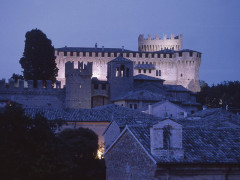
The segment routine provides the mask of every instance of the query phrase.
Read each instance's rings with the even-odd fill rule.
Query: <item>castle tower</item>
[[[108,63],[108,74],[107,76],[110,87],[110,100],[111,100],[117,97],[121,96],[125,94],[133,89],[133,63],[132,61],[125,58],[124,59],[121,55],[109,62]]]
[[[91,108],[91,87],[92,67],[92,63],[87,62],[87,65],[82,63],[78,62],[78,69],[74,69],[74,62],[67,62],[65,65],[65,70],[66,84],[65,89],[66,87],[66,92],[65,107],[68,108],[75,108],[73,109],[82,108]]]
[[[166,34],[164,34],[162,40],[157,34],[153,39],[150,34],[149,36],[148,34],[148,38],[144,38],[144,35],[142,34],[140,34],[138,38],[138,50],[140,51],[151,52],[165,50],[165,49],[176,50],[178,51],[182,49],[182,35],[174,36],[172,33],[170,37],[169,39]]]

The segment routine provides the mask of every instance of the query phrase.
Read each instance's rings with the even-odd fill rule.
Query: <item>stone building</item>
[[[144,39],[143,35],[140,35],[138,39],[138,51],[126,50],[124,47],[120,48],[104,48],[106,47],[98,48],[96,44],[94,48],[76,47],[70,47],[56,48],[55,54],[57,66],[59,70],[57,79],[62,82],[61,83],[63,87],[65,84],[65,63],[69,61],[77,63],[79,61],[84,63],[91,62],[93,63],[93,76],[101,80],[107,80],[107,74],[108,62],[122,54],[123,57],[132,61],[134,66],[132,70],[134,75],[142,74],[157,78],[163,79],[165,84],[180,85],[194,92],[200,91],[199,80],[199,69],[201,61],[201,53],[196,51],[186,49],[182,49],[182,35],[174,36],[173,34],[169,39],[165,34],[161,40],[158,35],[154,40],[149,35],[147,39]]]
[[[106,164],[107,180],[122,180],[129,179],[133,180],[174,179],[195,179],[199,180],[206,179],[232,179],[236,180],[240,178],[240,139],[240,119],[235,115],[220,109],[211,109],[198,112],[190,117],[176,120],[172,119],[162,119],[157,121],[152,121],[152,125],[125,123],[125,129],[120,129],[120,133],[107,148],[104,155]]]
[[[151,104],[164,100],[168,100],[179,105],[189,113],[197,112],[199,105],[196,101],[196,93],[190,91],[180,85],[164,85],[162,79],[152,77],[144,75],[138,75],[134,76],[133,71],[133,62],[121,56],[119,56],[108,62],[107,81],[100,80],[95,77],[92,77],[92,71],[93,67],[91,62],[86,63],[78,62],[76,67],[74,62],[66,62],[65,67],[66,84],[62,89],[60,80],[56,83],[55,87],[52,87],[51,81],[47,81],[46,86],[43,86],[42,80],[38,80],[37,87],[33,87],[33,81],[24,82],[24,81],[15,82],[10,79],[8,84],[3,80],[0,81],[0,100],[10,100],[22,104],[24,108],[30,107],[35,108],[67,108],[74,109],[87,108],[87,109],[112,103],[127,107],[129,108],[138,109]]]

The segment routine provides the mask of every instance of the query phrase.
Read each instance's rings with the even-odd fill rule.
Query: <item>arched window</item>
[[[171,135],[172,135],[171,131],[172,127],[169,125],[168,125],[164,127],[163,130],[163,148],[166,149],[170,149],[171,147]]]
[[[124,69],[124,65],[121,65],[120,72],[120,76],[123,77],[125,73],[124,74],[125,67]]]

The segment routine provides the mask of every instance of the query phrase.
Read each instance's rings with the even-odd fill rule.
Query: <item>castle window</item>
[[[147,53],[146,52],[145,57],[148,58],[149,54]]]
[[[158,70],[156,70],[156,76],[158,76]]]
[[[169,54],[169,58],[172,58],[172,54]]]
[[[151,69],[149,69],[149,73],[151,73]]]
[[[115,51],[114,53],[114,57],[117,57],[117,53]]]
[[[136,57],[136,53],[133,53],[133,57]]]
[[[170,149],[171,147],[171,138],[172,134],[171,131],[172,127],[169,125],[168,125],[164,127],[163,130],[163,149]]]
[[[70,52],[70,56],[73,56],[73,52]]]
[[[108,53],[108,57],[111,57],[111,53],[109,51]]]
[[[160,58],[160,54],[157,54],[157,58]]]
[[[105,90],[106,88],[106,84],[102,84],[102,90]]]
[[[83,57],[86,57],[86,52],[83,52]]]
[[[182,57],[182,52],[179,52],[179,57]]]
[[[126,75],[128,78],[130,73],[129,72],[129,68],[126,68]]]
[[[134,109],[137,109],[137,104],[134,104]]]
[[[78,52],[76,52],[76,53],[78,57],[80,53]]]
[[[144,75],[146,73],[146,69],[144,69]]]
[[[67,56],[67,52],[64,52],[64,56]]]
[[[126,53],[126,57],[129,57],[129,53]]]
[[[163,58],[166,58],[166,54],[164,54]]]
[[[98,89],[98,84],[94,84],[94,89]]]
[[[120,68],[118,68],[120,67],[116,68],[116,77],[120,77],[119,76],[120,72],[119,74]]]
[[[89,52],[89,57],[92,57],[92,52]]]
[[[161,76],[161,70],[159,70],[158,73],[159,76]]]
[[[139,53],[139,57],[142,58],[142,53]]]
[[[133,107],[131,103],[130,105],[130,109],[134,108]]]
[[[193,52],[190,52],[190,57],[194,56],[193,55]]]
[[[124,65],[121,65],[121,77],[123,77],[125,73],[124,74],[125,67],[124,69]]]
[[[138,69],[138,73],[141,73],[141,69]]]

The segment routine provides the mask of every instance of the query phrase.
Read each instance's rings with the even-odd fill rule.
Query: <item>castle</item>
[[[132,61],[133,63],[133,74],[135,75],[142,74],[153,77],[163,79],[165,84],[180,85],[194,92],[200,92],[199,79],[199,69],[201,61],[201,53],[193,50],[182,50],[182,35],[175,36],[173,35],[169,38],[164,34],[163,39],[159,39],[159,35],[152,39],[150,35],[145,40],[143,35],[139,35],[138,42],[138,51],[127,50],[123,48],[105,48],[103,45],[101,48],[97,48],[97,44],[92,48],[65,47],[56,49],[56,62],[59,70],[57,79],[62,82],[61,83],[63,87],[65,84],[65,63],[69,61],[77,63],[79,61],[84,63],[91,62],[93,63],[92,75],[100,80],[107,80],[107,63],[120,55]]]
[[[196,101],[195,92],[199,91],[198,71],[201,60],[201,53],[189,50],[181,50],[182,46],[182,35],[176,36],[171,35],[170,40],[165,36],[160,40],[158,36],[154,39],[149,38],[145,40],[142,34],[138,39],[138,45],[139,51],[132,51],[123,49],[109,48],[98,48],[96,44],[94,48],[75,48],[71,47],[57,48],[55,52],[56,54],[56,62],[59,69],[57,81],[54,87],[51,86],[51,82],[47,80],[46,87],[43,87],[42,81],[38,79],[37,88],[33,88],[33,81],[24,82],[24,81],[15,82],[10,80],[7,87],[5,80],[0,80],[0,88],[1,100],[8,100],[15,101],[23,105],[24,108],[68,108],[72,109],[87,108],[87,109],[112,103],[134,109],[140,109],[150,104],[153,104],[164,100],[168,100],[183,107],[190,114],[198,110],[199,105]]]
[[[138,39],[138,51],[132,51],[121,48],[98,48],[97,44],[92,48],[83,48],[65,47],[56,49],[56,62],[59,69],[57,80],[53,87],[51,81],[44,83],[38,79],[37,87],[33,87],[33,81],[15,81],[11,79],[7,82],[0,80],[0,108],[6,101],[13,101],[22,104],[26,115],[31,118],[40,113],[49,120],[61,119],[67,123],[67,128],[75,128],[82,127],[91,129],[99,136],[99,145],[105,145],[106,179],[113,179],[195,179],[239,179],[240,175],[239,161],[240,145],[239,136],[240,122],[239,117],[221,109],[211,109],[198,112],[200,104],[196,102],[196,93],[200,90],[198,77],[201,60],[201,52],[189,50],[182,50],[182,35],[167,37],[165,34],[161,40],[158,36],[152,39],[150,35],[146,40],[142,34]],[[98,156],[103,156],[101,151]]]

